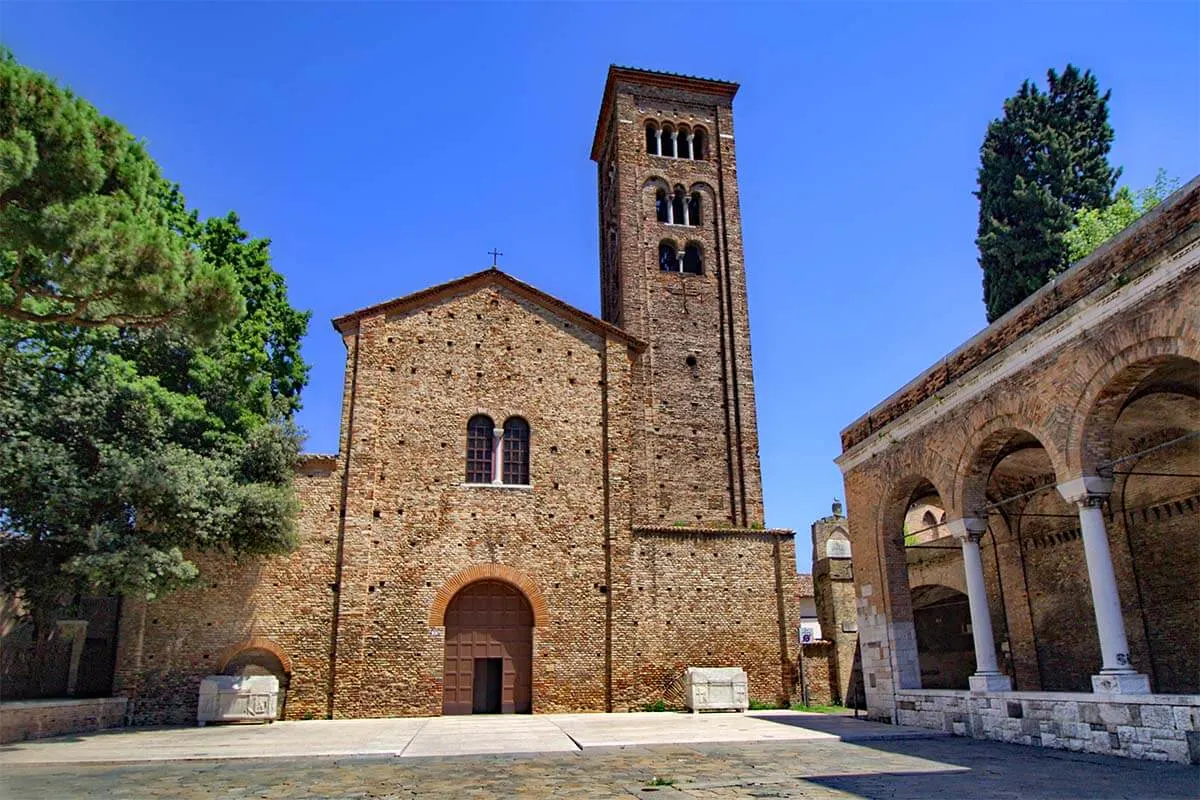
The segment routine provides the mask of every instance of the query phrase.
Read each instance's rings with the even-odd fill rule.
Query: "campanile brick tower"
[[[609,72],[591,153],[598,165],[602,317],[650,344],[634,380],[637,394],[645,409],[635,445],[635,524],[754,526],[764,522],[743,253],[731,105],[738,84],[613,66]]]

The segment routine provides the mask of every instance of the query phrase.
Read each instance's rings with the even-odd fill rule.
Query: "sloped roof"
[[[627,67],[611,64],[608,71],[591,151],[591,160],[598,160],[604,132],[612,110],[613,98],[616,83],[622,80],[643,85],[677,89],[718,96],[732,100],[740,87],[738,83],[669,72]]]
[[[352,332],[363,317],[384,313],[395,313],[418,308],[489,285],[501,287],[559,316],[572,321],[584,328],[603,336],[610,336],[624,342],[631,348],[639,352],[645,349],[645,343],[618,327],[602,320],[509,275],[498,268],[493,267],[400,297],[357,310],[332,320],[333,327],[341,334]]]

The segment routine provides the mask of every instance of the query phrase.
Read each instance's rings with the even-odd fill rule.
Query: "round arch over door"
[[[481,580],[466,586],[453,597],[445,611],[445,655],[443,679],[443,714],[450,715],[481,713],[530,713],[532,709],[532,638],[534,617],[529,601],[517,588],[508,583],[495,580]]]

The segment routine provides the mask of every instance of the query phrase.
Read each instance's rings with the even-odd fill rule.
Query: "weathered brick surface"
[[[830,555],[829,542],[848,539],[848,520],[835,509],[835,514],[818,520],[812,524],[813,558],[813,590],[823,638],[833,643],[828,653],[834,698],[842,702],[850,702],[855,692],[854,682],[860,677],[854,673],[855,657],[858,644],[857,621],[852,562],[850,558],[841,557],[835,546],[834,555]]]
[[[607,318],[651,343],[634,376],[646,413],[638,426],[644,473],[634,487],[637,522],[649,525],[728,523],[744,525],[761,524],[763,517],[748,316],[732,122],[732,93],[720,87],[697,87],[686,82],[645,80],[645,76],[617,70],[611,73],[593,155],[598,167],[602,272],[602,307]],[[644,127],[652,122],[703,129],[709,138],[707,159],[693,160],[648,155]],[[701,225],[687,226],[657,222],[654,191],[659,184],[701,194]],[[701,276],[660,271],[658,245],[669,240],[681,250],[690,242],[700,246],[705,264]]]
[[[37,700],[0,703],[0,745],[34,739],[77,733],[90,733],[124,725],[127,701],[124,697],[107,698]]]
[[[902,535],[907,506],[930,484],[950,519],[986,514],[989,530],[981,545],[988,600],[1000,663],[1019,689],[1087,690],[1101,662],[1076,510],[1053,487],[1085,474],[1114,473],[1114,485],[1105,507],[1106,524],[1133,665],[1160,692],[1200,692],[1200,615],[1200,544],[1194,535],[1200,510],[1200,482],[1192,476],[1200,453],[1195,440],[1177,441],[1198,429],[1195,387],[1200,380],[1200,183],[1197,179],[1161,209],[978,336],[950,359],[973,369],[954,368],[928,391],[907,390],[846,430],[842,464],[868,450],[872,456],[844,469],[865,677],[872,715],[892,717],[895,690],[920,687],[909,587],[914,584]],[[1039,340],[1085,316],[1097,320],[1046,353],[1037,350]],[[1039,352],[1003,378],[988,377],[1001,358],[1019,359],[1028,352]],[[1140,291],[1169,273],[1176,275],[1151,291]],[[964,403],[945,402],[964,392],[977,392]],[[1096,270],[1126,277],[1101,281]],[[1015,498],[998,508],[984,506],[1002,498]]]
[[[500,579],[523,591],[533,610],[533,710],[538,712],[623,709],[674,697],[683,668],[692,665],[743,666],[755,700],[790,700],[795,684],[797,609],[793,598],[794,544],[791,531],[764,530],[732,137],[729,97],[686,81],[674,89],[648,84],[646,95],[629,91],[627,73],[609,98],[615,135],[601,164],[602,218],[619,229],[622,305],[605,304],[610,322],[599,321],[493,269],[335,319],[347,348],[340,453],[306,461],[296,479],[303,507],[300,548],[290,556],[236,564],[226,559],[202,558],[206,587],[130,607],[122,625],[117,690],[130,695],[136,722],[182,722],[193,717],[198,683],[243,646],[260,647],[288,665],[287,718],[441,714],[446,609],[456,591],[476,579]],[[673,180],[703,183],[705,225],[677,232],[705,245],[706,271],[699,277],[657,272],[658,224],[643,203],[642,181],[656,169]],[[499,427],[513,415],[531,425],[530,486],[465,485],[466,424],[474,414],[487,414]],[[683,115],[709,126],[711,160],[653,165],[619,120],[634,112]],[[604,171],[615,158],[621,198],[605,194]]]

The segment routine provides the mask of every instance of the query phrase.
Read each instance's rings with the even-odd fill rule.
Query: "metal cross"
[[[493,262],[492,266],[495,267],[498,265],[497,262],[498,257],[504,255],[503,253],[498,251],[497,249],[493,248],[493,250],[488,252],[490,256],[491,254],[493,258]]]

